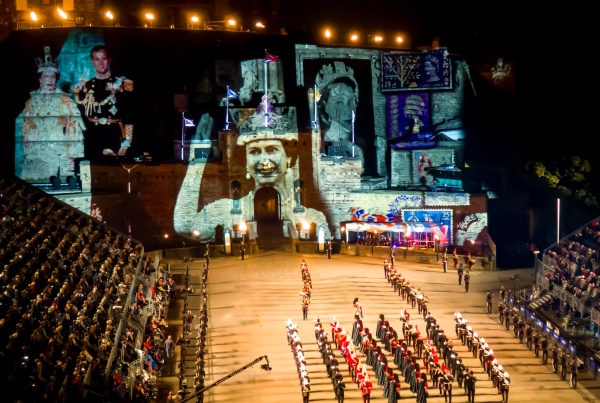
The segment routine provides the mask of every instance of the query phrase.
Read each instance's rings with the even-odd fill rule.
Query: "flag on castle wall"
[[[236,99],[238,98],[238,94],[232,90],[228,88],[227,89],[227,94],[228,98]]]
[[[265,49],[265,62],[269,63],[270,62],[279,62],[279,56],[278,56],[268,53],[267,49]]]

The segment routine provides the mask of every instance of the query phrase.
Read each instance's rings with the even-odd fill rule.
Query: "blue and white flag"
[[[233,91],[228,87],[227,90],[227,97],[229,98],[236,99],[238,98],[238,94]]]
[[[194,127],[195,125],[193,121],[194,120],[188,119],[184,117],[184,123],[186,127]]]

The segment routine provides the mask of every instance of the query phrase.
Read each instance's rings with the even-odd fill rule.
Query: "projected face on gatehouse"
[[[286,152],[281,141],[272,139],[252,141],[246,145],[246,150],[247,170],[249,175],[254,178],[256,186],[264,185],[271,186],[283,179],[289,162]]]

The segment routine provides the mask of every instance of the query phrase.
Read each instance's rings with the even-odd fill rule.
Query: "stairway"
[[[260,251],[279,251],[292,252],[292,247],[289,238],[285,238],[283,232],[282,220],[261,220],[258,224],[258,235],[256,241]]]

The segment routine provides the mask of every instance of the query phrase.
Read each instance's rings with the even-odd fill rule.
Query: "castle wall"
[[[478,228],[485,226],[485,206],[470,205],[469,197],[430,197],[435,204],[428,206],[431,176],[422,182],[417,161],[425,154],[436,164],[451,163],[464,167],[464,138],[436,138],[440,129],[462,131],[464,98],[470,87],[462,61],[452,59],[451,85],[428,86],[416,75],[410,79],[418,86],[401,89],[407,94],[418,93],[424,99],[422,117],[431,126],[422,128],[422,134],[436,139],[394,149],[389,143],[388,123],[392,113],[397,120],[406,116],[407,103],[397,105],[388,100],[395,92],[382,88],[385,78],[385,50],[350,47],[324,47],[293,43],[282,35],[264,39],[281,57],[280,62],[268,63],[262,61],[265,43],[258,43],[253,36],[243,34],[232,36],[206,32],[191,44],[187,33],[163,32],[164,38],[140,39],[134,31],[91,29],[65,31],[68,37],[49,37],[53,49],[77,47],[77,67],[64,63],[61,79],[67,98],[62,96],[50,115],[70,117],[56,122],[47,119],[11,117],[15,125],[17,167],[24,169],[19,175],[31,180],[45,180],[61,166],[61,176],[75,172],[73,165],[54,164],[54,158],[61,154],[57,147],[73,148],[73,160],[82,155],[82,132],[67,129],[81,126],[76,111],[54,110],[68,106],[80,67],[91,69],[86,48],[78,46],[89,36],[106,43],[111,49],[115,66],[126,66],[128,71],[117,72],[135,78],[138,107],[134,141],[137,146],[154,146],[155,162],[113,161],[115,165],[81,164],[79,175],[82,193],[65,196],[64,200],[88,213],[92,202],[98,205],[105,221],[124,232],[151,242],[165,242],[165,235],[182,241],[218,239],[222,231],[232,230],[240,221],[255,220],[255,198],[261,187],[254,167],[248,165],[247,143],[259,140],[280,139],[286,160],[277,161],[281,180],[263,185],[275,188],[281,220],[293,225],[308,219],[315,228],[323,228],[327,236],[339,237],[339,222],[351,220],[394,220],[403,209],[433,209],[457,212],[461,239],[471,239],[474,233],[467,226],[475,214]],[[170,80],[159,80],[147,69],[145,60],[132,56],[129,48],[120,46],[123,34],[139,40],[140,49],[158,49],[184,58],[159,67]],[[180,159],[181,142],[174,155],[166,157],[178,140],[191,144],[189,133],[179,126],[184,109],[186,117],[197,124],[195,142],[212,152],[208,155],[194,152],[184,161],[156,163]],[[34,51],[39,52],[39,46],[27,45],[27,35],[21,34],[15,43],[22,51],[21,66],[30,65]],[[51,137],[37,139],[27,120],[55,126]],[[337,85],[339,99],[328,104],[326,94]],[[23,172],[32,163],[27,160],[39,160],[38,170],[31,175]],[[429,52],[412,51],[411,56],[416,63]],[[174,95],[185,97],[185,105],[174,105]],[[231,99],[225,89],[239,91],[240,98]],[[330,156],[328,146],[339,147],[343,152]],[[262,102],[266,77],[269,100]],[[25,156],[23,151],[27,146],[40,149]],[[15,77],[34,76],[24,68]],[[31,106],[43,98],[32,97]],[[32,140],[50,140],[33,145]],[[322,99],[317,101],[317,91],[321,91]],[[79,142],[72,147],[68,141]],[[221,46],[212,46],[218,40]]]

